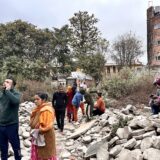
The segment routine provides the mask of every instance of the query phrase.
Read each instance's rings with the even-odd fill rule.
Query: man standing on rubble
[[[2,91],[0,93],[0,146],[1,156],[1,160],[7,160],[8,158],[8,143],[9,141],[11,145],[14,152],[14,154],[15,160],[21,160],[20,142],[19,137],[18,130],[19,126],[18,113],[20,101],[20,95],[14,88],[16,84],[16,81],[11,77],[5,80],[2,87]]]

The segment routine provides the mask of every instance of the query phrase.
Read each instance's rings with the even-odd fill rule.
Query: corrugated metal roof
[[[86,75],[86,74],[80,71],[74,71],[76,72],[71,72],[71,77],[82,80],[89,79],[87,80],[92,80],[92,77],[90,75]]]

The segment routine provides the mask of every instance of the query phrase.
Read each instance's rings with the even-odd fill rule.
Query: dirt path
[[[67,132],[70,132],[70,130],[74,130],[84,123],[84,117],[82,117],[82,114],[80,109],[78,112],[79,122],[80,123],[76,125],[75,123],[69,123],[67,120],[67,118],[65,118],[64,132],[63,134],[58,131],[60,130],[55,130],[56,140],[57,157],[60,158],[57,160],[64,160],[62,159],[69,160],[75,160],[77,159],[71,156],[73,155],[70,155],[70,156],[66,158],[62,158],[62,156],[65,152],[65,155],[67,151],[68,152],[66,148],[65,144],[67,141]],[[83,123],[82,121],[83,119]]]

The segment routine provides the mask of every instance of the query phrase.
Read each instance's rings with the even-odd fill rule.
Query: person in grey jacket
[[[12,78],[10,77],[5,80],[2,87],[2,91],[0,93],[0,146],[1,156],[1,160],[7,160],[8,158],[8,143],[9,141],[11,145],[14,152],[14,154],[15,160],[21,160],[20,143],[18,131],[19,126],[18,113],[20,101],[20,95],[14,88],[16,84],[16,81]]]

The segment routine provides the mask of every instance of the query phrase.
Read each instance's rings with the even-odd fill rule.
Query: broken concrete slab
[[[91,121],[90,121],[86,123],[81,124],[79,128],[76,129],[74,133],[69,136],[68,139],[73,138],[77,138],[88,131],[91,127],[92,129],[92,126],[94,126],[97,120],[96,119]]]

